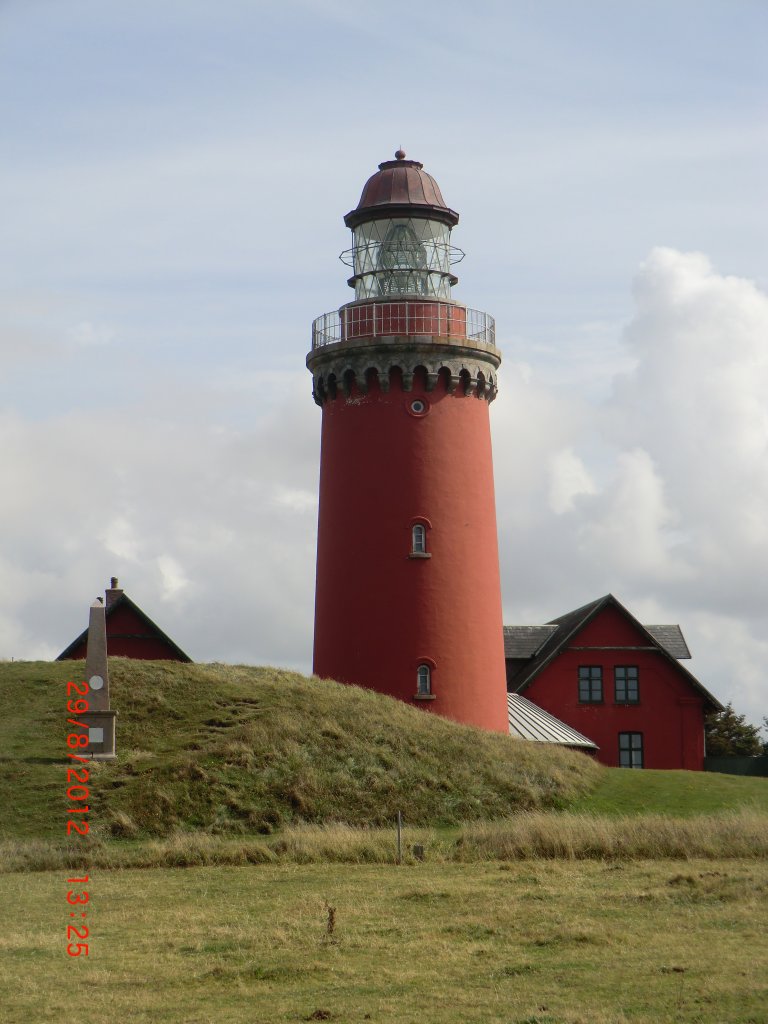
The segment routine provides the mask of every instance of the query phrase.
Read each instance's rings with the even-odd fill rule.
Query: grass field
[[[594,789],[571,803],[568,809],[603,815],[631,815],[647,813],[659,813],[679,817],[688,817],[743,808],[761,811],[768,814],[768,778],[746,777],[707,772],[605,769]]]
[[[604,770],[586,756],[464,728],[375,694],[272,669],[116,661],[111,662],[113,705],[119,710],[117,763],[89,765],[93,831],[87,840],[65,843],[64,682],[82,672],[79,664],[0,664],[0,822],[0,1021],[4,1024],[74,1020],[81,1024],[271,1024],[317,1020],[417,1024],[768,1024],[768,780],[682,772]],[[89,957],[66,957],[66,926],[77,922],[91,929]],[[85,920],[65,902],[68,889],[89,891]],[[403,864],[395,865],[395,811],[404,813]],[[90,877],[86,887],[65,882],[84,864]],[[425,861],[415,858],[413,844],[425,847]]]
[[[0,879],[2,974],[0,997],[3,1024],[73,1020],[86,1024],[269,1024],[321,1020],[350,1024],[366,1021],[405,1024],[762,1024],[768,1020],[768,864],[730,860],[671,863],[540,862],[468,865],[427,863],[400,867],[322,865],[95,872],[88,884],[89,957],[73,960],[64,954],[68,913],[65,873],[7,875]]]

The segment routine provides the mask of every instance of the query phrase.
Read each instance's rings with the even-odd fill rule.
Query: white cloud
[[[318,504],[317,494],[308,491],[277,485],[273,490],[273,500],[276,505],[292,512],[301,513],[317,510]]]
[[[175,600],[183,589],[189,586],[189,581],[177,560],[167,555],[160,555],[157,559],[157,564],[162,580],[162,596],[165,601]]]
[[[550,460],[550,489],[549,504],[552,511],[559,515],[573,508],[575,499],[580,495],[596,494],[596,487],[583,461],[568,447],[554,453]]]
[[[285,376],[263,397],[256,430],[220,429],[208,423],[209,392],[201,388],[188,410],[171,400],[156,415],[137,415],[129,408],[113,409],[108,418],[87,411],[33,423],[11,415],[0,421],[5,483],[0,499],[0,579],[9,585],[0,589],[0,657],[55,656],[86,624],[87,606],[114,574],[128,593],[194,659],[238,660],[310,667],[316,517],[318,412],[307,393],[308,383],[301,372]],[[295,409],[286,430],[286,403]]]
[[[70,329],[68,336],[78,345],[86,347],[106,345],[112,342],[115,336],[114,329],[106,325],[93,323],[88,321],[82,321]]]
[[[688,575],[685,566],[678,562],[671,549],[667,534],[674,520],[665,495],[665,486],[647,452],[637,448],[617,455],[615,478],[596,500],[583,505],[579,534],[581,551],[586,556],[611,566],[617,577],[629,577],[637,581],[651,581],[655,586],[668,579]]]
[[[119,514],[106,525],[99,535],[99,539],[108,553],[123,562],[135,562],[139,559],[140,543],[133,525],[125,516]],[[105,495],[95,493],[94,497],[101,506],[106,505]]]
[[[637,312],[625,335],[638,360],[636,369],[618,379],[609,411],[609,428],[619,443],[643,446],[657,466],[685,537],[689,560],[697,565],[702,584],[715,602],[722,600],[723,573],[733,586],[755,592],[755,565],[768,556],[768,472],[768,297],[748,280],[718,275],[704,256],[657,248],[642,267],[636,282]]]

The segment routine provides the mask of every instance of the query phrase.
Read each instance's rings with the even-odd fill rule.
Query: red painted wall
[[[420,334],[441,337],[453,336],[459,338],[466,338],[467,324],[466,307],[443,302],[409,302],[374,302],[343,307],[341,311],[342,339],[369,338],[373,336]]]
[[[488,403],[476,397],[447,393],[442,383],[428,393],[416,374],[412,392],[404,393],[396,376],[387,394],[373,382],[369,393],[326,400],[323,405],[314,661],[315,674],[374,689],[461,722],[507,733],[508,728],[498,554]],[[426,522],[429,559],[409,559],[413,521]],[[432,702],[415,701],[417,665],[432,662]],[[416,398],[428,403],[428,414],[415,417],[408,409]]]
[[[702,770],[704,754],[703,699],[672,661],[658,651],[631,649],[649,646],[648,639],[616,609],[610,607],[605,609],[571,640],[569,647],[538,675],[524,691],[526,697],[599,744],[598,760],[609,766],[619,766],[618,735],[621,731],[643,733],[644,768]],[[614,701],[614,667],[618,665],[637,665],[639,670],[639,704],[617,705]],[[603,704],[580,704],[578,700],[578,668],[583,665],[600,665],[603,669]]]
[[[117,656],[143,660],[179,660],[177,653],[161,638],[150,633],[150,626],[128,606],[119,606],[110,611],[106,618],[107,650],[109,656]],[[68,660],[84,659],[86,655],[86,643],[82,642],[70,655]]]

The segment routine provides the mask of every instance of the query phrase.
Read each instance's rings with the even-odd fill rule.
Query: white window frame
[[[431,678],[431,668],[428,664],[422,663],[417,667],[417,696],[423,697],[432,695]]]

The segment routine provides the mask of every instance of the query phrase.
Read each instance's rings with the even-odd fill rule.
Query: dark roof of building
[[[558,629],[556,625],[515,626],[503,626],[505,658],[524,658],[533,657],[547,639]]]
[[[524,697],[517,693],[508,693],[507,697],[510,735],[530,741],[553,743],[570,747],[577,747],[595,750],[599,749],[595,743]]]
[[[645,629],[675,658],[679,660],[691,658],[691,654],[679,625],[645,625]]]
[[[529,658],[534,656],[550,636],[558,630],[558,626],[553,624],[543,625],[515,625],[503,627],[504,637],[505,658]],[[644,629],[670,654],[679,660],[692,658],[679,624],[669,625],[645,625]]]
[[[611,593],[581,607],[556,618],[546,625],[557,627],[544,641],[527,663],[523,665],[511,680],[511,685],[517,693],[523,692],[533,679],[563,651],[567,648],[571,639],[604,609],[611,606],[620,611],[648,640],[648,648],[656,649],[674,665],[703,697],[710,710],[723,710],[723,706],[698,680],[691,672],[679,663],[678,657],[690,656],[679,626],[649,627],[643,626]],[[675,653],[683,649],[687,654]],[[505,627],[505,631],[517,627]]]
[[[417,215],[423,217],[432,217],[451,226],[459,222],[459,214],[447,207],[437,183],[433,177],[423,170],[423,164],[414,160],[407,160],[402,150],[397,150],[396,159],[381,163],[377,172],[369,178],[364,187],[357,207],[345,216],[345,224],[352,229],[363,221],[387,217]]]
[[[124,593],[120,592],[112,601],[108,601],[104,617],[107,621],[117,608],[127,608],[134,612],[145,624],[153,636],[162,641],[174,652],[178,660],[182,662],[192,662],[191,658]],[[68,660],[77,647],[86,642],[88,635],[87,627],[55,660]],[[109,634],[106,641],[109,646]]]

